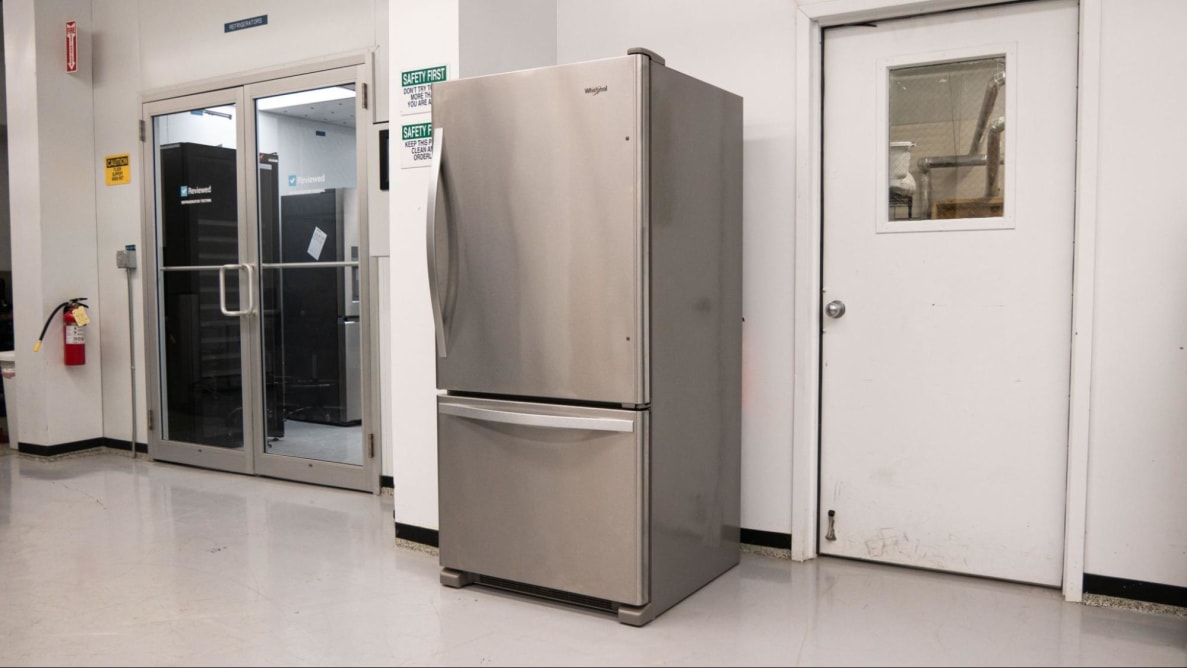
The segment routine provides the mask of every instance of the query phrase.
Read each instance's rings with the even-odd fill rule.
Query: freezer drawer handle
[[[634,421],[625,419],[561,416],[514,412],[476,408],[459,404],[443,403],[438,405],[440,413],[483,421],[538,427],[597,431],[634,432]]]
[[[430,295],[436,338],[438,355],[442,358],[447,357],[447,341],[444,318],[443,292],[438,284],[438,255],[436,246],[437,228],[437,203],[440,186],[443,156],[444,128],[434,128],[432,151],[432,174],[428,192],[427,213],[427,252]]]

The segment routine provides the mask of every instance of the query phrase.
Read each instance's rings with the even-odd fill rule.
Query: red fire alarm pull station
[[[70,21],[66,23],[66,72],[71,73],[77,72],[78,66],[77,29],[75,21]]]

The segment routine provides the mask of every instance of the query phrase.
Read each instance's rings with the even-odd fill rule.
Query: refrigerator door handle
[[[427,252],[430,295],[439,358],[447,358],[447,341],[444,317],[443,292],[438,284],[438,259],[436,239],[437,233],[437,203],[440,186],[443,156],[444,128],[434,128],[432,163],[432,174],[428,191],[427,214]]]
[[[619,432],[632,432],[636,429],[634,421],[626,419],[547,415],[486,409],[451,403],[440,403],[439,408],[440,413],[482,421],[547,428]]]
[[[250,264],[243,263],[241,264],[227,264],[219,266],[219,286],[220,310],[225,316],[232,317],[250,315],[254,310],[254,267]],[[247,308],[236,311],[229,311],[226,304],[226,273],[227,269],[246,269],[248,274],[246,294],[247,294]]]

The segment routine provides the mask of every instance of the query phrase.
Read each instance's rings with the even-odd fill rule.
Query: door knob
[[[838,300],[834,300],[825,305],[824,311],[827,316],[834,319],[842,317],[846,311],[846,307],[844,303]]]

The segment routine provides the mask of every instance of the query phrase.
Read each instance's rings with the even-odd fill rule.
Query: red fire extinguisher
[[[68,300],[56,306],[47,319],[37,341],[34,346],[34,352],[38,352],[48,329],[58,311],[62,310],[64,364],[68,366],[85,365],[85,326],[90,322],[85,310],[89,306],[83,302],[88,298],[82,297]]]

